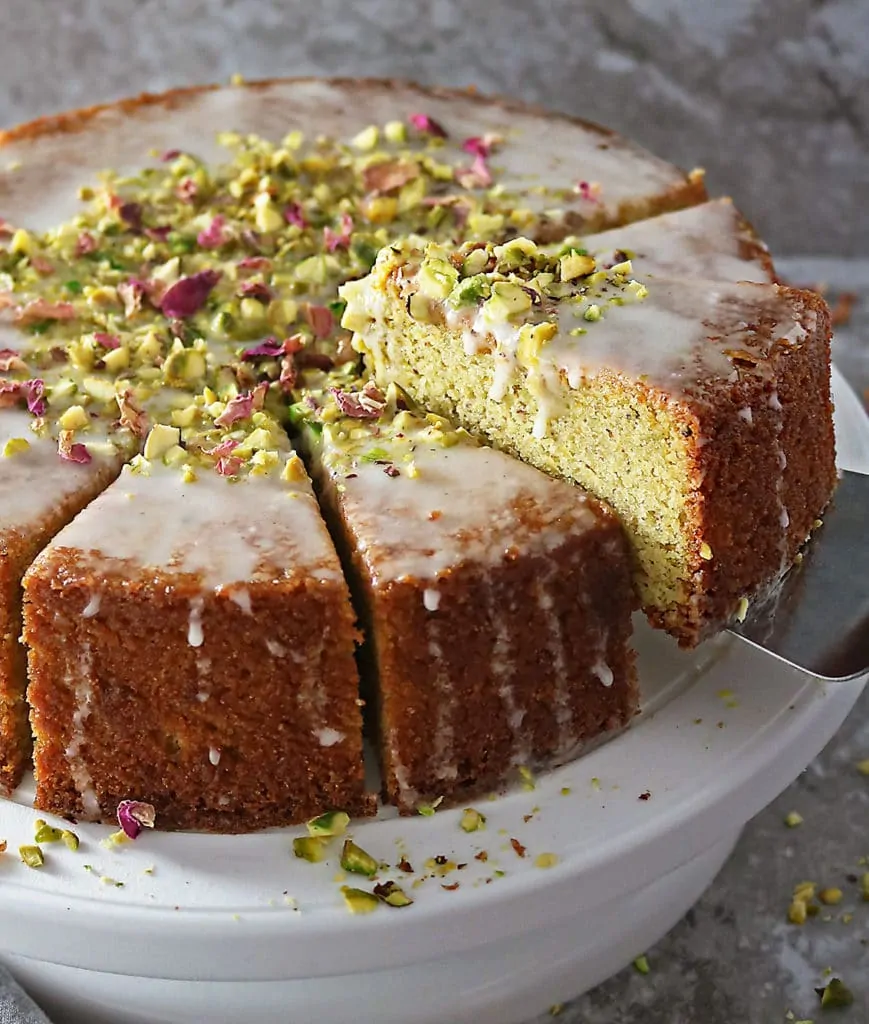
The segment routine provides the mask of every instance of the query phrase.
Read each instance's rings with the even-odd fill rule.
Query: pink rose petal
[[[105,349],[110,350],[114,350],[120,347],[120,339],[115,335],[103,332],[94,332],[94,340]]]
[[[369,380],[360,392],[346,392],[336,388],[330,389],[340,410],[348,417],[359,419],[375,419],[379,417],[386,405],[385,398],[373,382]]]
[[[308,303],[303,310],[305,319],[312,329],[315,338],[327,338],[331,333],[334,326],[334,319],[332,313],[327,307]]]
[[[382,193],[387,193],[402,187],[419,176],[420,170],[418,164],[408,161],[395,160],[378,162],[363,169],[362,174],[363,187],[367,192]]]
[[[127,389],[122,393],[115,396],[119,409],[121,426],[130,429],[134,435],[145,438],[149,429],[149,419],[144,410],[136,403],[131,390]]]
[[[410,114],[408,122],[420,132],[443,138],[447,138],[447,132],[437,121],[428,115],[420,113]]]
[[[341,228],[339,232],[335,231],[328,226],[323,228],[324,243],[327,251],[333,252],[340,248],[348,248],[350,244],[354,225],[352,217],[345,212],[340,216]]]
[[[247,297],[252,297],[267,303],[272,299],[272,291],[263,281],[246,281],[241,283],[238,289],[239,296]]]
[[[269,258],[262,256],[247,256],[240,260],[237,265],[239,269],[262,270],[266,270],[271,269],[272,262]]]
[[[80,464],[89,464],[92,460],[90,453],[84,444],[72,442],[74,435],[72,431],[66,430],[62,430],[59,435],[58,442],[58,452],[61,458],[65,461]]]
[[[82,231],[78,237],[75,251],[77,256],[86,255],[96,250],[97,246],[97,242],[93,235],[86,231]]]
[[[270,337],[265,339],[257,345],[243,351],[241,358],[245,361],[253,361],[259,358],[274,358],[283,354],[285,350],[284,344],[273,337]]]
[[[27,372],[27,364],[20,358],[20,354],[16,350],[8,349],[0,349],[0,372],[8,372],[14,370]]]
[[[218,426],[230,426],[236,422],[250,418],[254,412],[262,409],[268,388],[268,383],[263,383],[256,386],[251,392],[237,396],[228,402],[224,411],[214,422]]]
[[[231,240],[231,237],[225,229],[225,218],[221,215],[216,215],[212,220],[209,226],[197,235],[197,244],[201,247],[211,249],[219,248]]]
[[[136,839],[141,832],[143,828],[154,828],[156,813],[152,804],[134,800],[124,800],[119,803],[117,809],[117,818],[121,829],[129,839]]]
[[[75,307],[70,302],[57,302],[53,303],[43,298],[39,298],[30,301],[16,315],[15,322],[21,327],[42,320],[67,320],[76,318],[77,314]]]
[[[210,293],[220,278],[220,272],[212,270],[205,270],[190,276],[182,278],[168,289],[161,298],[160,307],[165,316],[172,318],[184,318],[192,315],[204,305]]]
[[[456,180],[464,187],[468,189],[487,187],[492,184],[493,179],[484,157],[478,154],[474,159],[470,167],[457,169],[455,173]]]
[[[284,218],[287,222],[300,228],[305,229],[309,226],[307,221],[304,216],[302,208],[300,204],[296,202],[291,202],[285,206],[283,213]]]

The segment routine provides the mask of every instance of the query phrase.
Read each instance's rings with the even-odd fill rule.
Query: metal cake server
[[[766,598],[751,603],[745,621],[729,625],[730,632],[793,666],[821,679],[834,680],[854,679],[869,671],[869,475],[846,471],[841,476],[833,500],[823,515],[823,522],[805,549],[802,561],[793,567]]]

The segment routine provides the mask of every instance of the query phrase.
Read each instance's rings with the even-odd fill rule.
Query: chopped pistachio
[[[841,889],[834,887],[829,887],[821,890],[818,894],[818,899],[826,905],[837,905],[843,898],[843,893]]]
[[[77,851],[80,845],[80,841],[77,835],[70,830],[65,829],[61,831],[61,839],[69,850]]]
[[[646,955],[644,954],[634,958],[633,964],[636,970],[643,975],[648,975],[650,972],[650,966]]]
[[[42,867],[45,862],[43,853],[39,846],[35,845],[23,845],[19,847],[19,852],[22,862],[31,868],[37,869]]]
[[[328,848],[328,837],[310,835],[295,838],[292,843],[294,855],[298,858],[314,863],[319,863],[326,859]]]
[[[792,923],[798,925],[804,924],[807,918],[807,905],[805,901],[801,899],[793,899],[789,907],[788,914],[788,920]]]
[[[379,140],[379,128],[375,125],[370,125],[359,132],[352,140],[352,145],[357,149],[361,151],[370,151],[375,148]]]
[[[843,1008],[851,1006],[855,1000],[853,994],[840,979],[834,977],[822,988],[816,989],[822,1008]]]
[[[357,888],[343,886],[341,891],[348,909],[354,914],[367,914],[377,909],[380,903],[378,897],[373,894]]]
[[[51,843],[61,841],[63,831],[50,825],[42,819],[37,819],[34,828],[34,838],[36,843]]]
[[[63,413],[58,418],[58,424],[64,430],[68,430],[73,431],[85,429],[90,426],[90,418],[84,408],[80,405],[72,405]]]
[[[180,430],[176,427],[172,427],[161,424],[154,424],[147,436],[143,451],[144,459],[151,460],[159,459],[172,447],[180,442]]]
[[[869,758],[857,762],[856,767],[858,772],[863,775],[869,776]]]
[[[342,868],[347,871],[371,877],[377,873],[379,866],[378,861],[348,838],[343,845],[340,863]]]
[[[802,816],[796,811],[790,811],[785,817],[784,821],[787,827],[791,828],[795,828],[803,824],[804,820]]]
[[[411,905],[414,901],[404,893],[404,891],[392,880],[374,886],[374,894],[384,902],[393,907],[405,907]]]
[[[484,827],[486,820],[485,816],[475,809],[470,808],[465,809],[460,820],[460,826],[463,831],[467,833],[478,831]]]
[[[24,453],[30,448],[30,444],[27,439],[18,437],[8,438],[3,447],[2,452],[3,457],[13,457]]]
[[[557,854],[553,853],[540,853],[535,859],[534,863],[536,868],[548,869],[558,864],[559,859]]]
[[[307,822],[307,828],[311,836],[340,836],[345,832],[350,820],[349,815],[343,811],[329,811]]]
[[[596,268],[596,263],[594,258],[585,254],[569,253],[561,257],[559,264],[560,279],[566,283],[580,277],[593,273]]]
[[[602,313],[599,305],[594,303],[588,305],[583,314],[583,319],[590,322],[600,321]]]

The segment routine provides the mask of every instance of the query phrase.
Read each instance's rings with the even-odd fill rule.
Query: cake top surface
[[[722,198],[584,237],[577,243],[594,257],[599,266],[610,266],[630,258],[636,275],[642,280],[653,277],[690,278],[735,282],[741,280],[765,283],[771,280],[771,263],[765,246],[735,208],[730,199]]]
[[[583,380],[603,373],[643,383],[677,399],[703,400],[721,383],[734,383],[746,377],[768,378],[777,351],[801,343],[815,315],[792,290],[771,285],[697,279],[642,278],[642,258],[601,266],[585,249],[568,242],[551,253],[520,237],[501,245],[470,243],[452,249],[411,237],[382,251],[370,277],[344,286],[340,292],[348,304],[342,323],[355,332],[358,347],[388,361],[391,339],[388,321],[392,303],[417,322],[461,331],[467,356],[486,354],[494,359],[494,380],[489,397],[500,401],[518,373],[527,376],[532,391],[541,399],[541,420],[535,428],[542,435],[566,388],[577,388]]]
[[[377,585],[404,579],[431,580],[465,563],[495,564],[517,550],[525,555],[548,554],[569,537],[613,523],[612,517],[579,488],[554,479],[494,449],[478,444],[466,433],[439,416],[398,408],[403,403],[392,387],[385,395],[371,381],[346,380],[328,390],[306,389],[303,401],[292,407],[307,429],[308,439],[336,491],[344,515],[353,530],[358,550]]]
[[[250,475],[232,484],[213,473],[204,473],[192,482],[168,466],[157,463],[125,465],[122,475],[56,536],[35,564],[37,573],[42,560],[53,562],[73,551],[75,569],[65,562],[65,579],[117,575],[128,583],[159,581],[179,583],[181,575],[195,576],[197,589],[218,590],[240,584],[286,580],[299,571],[322,582],[342,580],[337,558],[298,455],[283,456],[285,470],[279,475]],[[244,606],[244,587],[232,591]]]

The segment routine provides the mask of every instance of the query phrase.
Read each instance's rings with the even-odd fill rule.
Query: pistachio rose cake
[[[69,816],[108,821],[128,799],[154,805],[157,826],[239,831],[298,821],[335,808],[362,815],[375,809],[363,780],[363,730],[378,749],[386,797],[404,809],[500,786],[517,769],[557,764],[628,723],[638,704],[629,619],[638,594],[653,621],[692,643],[724,623],[760,582],[786,570],[834,486],[827,311],[816,297],[776,286],[769,254],[729,201],[707,202],[701,172],[684,173],[601,127],[505,101],[396,82],[300,79],[181,90],[47,118],[0,135],[0,711],[0,784],[11,791],[33,755],[37,806]]]

